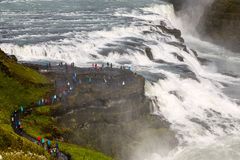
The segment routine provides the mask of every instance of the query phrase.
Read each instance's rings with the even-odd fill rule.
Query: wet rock
[[[211,127],[205,122],[200,120],[200,119],[197,118],[194,118],[190,119],[191,121],[197,123],[198,124],[207,130],[211,132]]]
[[[15,55],[9,55],[9,58],[16,62],[18,61]]]
[[[170,53],[173,54],[179,61],[183,62],[184,60],[185,59],[181,56],[174,52],[175,53]]]
[[[167,79],[166,75],[165,75],[161,73],[157,73],[159,74],[143,71],[137,73],[140,75],[143,75],[145,79],[151,82],[157,82],[159,80],[163,80]]]
[[[173,94],[174,95],[181,101],[183,101],[185,99],[181,96],[180,95],[177,91],[169,91],[169,94]]]
[[[207,65],[211,63],[211,61],[205,58],[199,57],[197,57],[198,61],[203,65]]]
[[[190,53],[186,46],[184,46],[183,51],[188,52],[186,53]]]
[[[147,47],[146,49],[145,47],[145,52],[148,57],[150,60],[154,60],[153,54],[152,53],[151,48]]]
[[[198,56],[198,55],[196,51],[192,49],[190,49],[197,58]]]
[[[117,159],[125,160],[131,158],[133,152],[139,147],[138,144],[145,142],[146,137],[142,136],[147,133],[154,137],[158,137],[153,143],[157,145],[164,145],[168,144],[168,149],[170,150],[176,145],[177,141],[175,137],[175,133],[169,129],[169,124],[163,119],[161,117],[150,115],[151,100],[145,97],[145,79],[141,76],[135,74],[127,70],[104,68],[106,69],[95,72],[91,72],[81,69],[76,71],[83,82],[69,98],[67,106],[62,106],[56,109],[53,114],[60,126],[69,129],[69,133],[64,135],[64,139],[82,146],[89,146],[114,157]],[[64,73],[58,72],[47,75],[52,79],[56,79],[65,77]],[[86,77],[92,77],[92,83],[86,83]],[[104,77],[108,81],[104,83]],[[125,83],[124,87],[122,84],[123,80]]]
[[[165,27],[167,26],[161,25],[157,25],[156,27],[160,28],[163,32],[168,34],[172,35],[181,42],[182,42],[183,44],[184,40],[181,36],[181,31],[175,28],[173,29]]]

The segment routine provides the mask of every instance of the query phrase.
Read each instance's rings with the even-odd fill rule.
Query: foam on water
[[[166,79],[160,79],[156,81],[146,80],[146,95],[153,100],[154,106],[153,114],[160,115],[170,122],[172,131],[174,130],[180,143],[178,147],[167,155],[162,155],[158,153],[152,153],[150,156],[142,158],[148,160],[193,160],[225,158],[240,159],[239,151],[240,139],[235,137],[239,136],[240,126],[240,107],[230,98],[223,93],[224,84],[234,84],[240,82],[238,78],[231,77],[217,73],[200,64],[192,51],[187,47],[189,53],[178,47],[167,43],[172,42],[181,43],[173,36],[163,32],[155,26],[162,21],[166,23],[168,28],[176,27],[178,23],[175,17],[172,5],[164,3],[155,5],[152,3],[146,7],[142,6],[134,9],[123,8],[114,10],[114,12],[106,14],[113,16],[115,26],[99,30],[83,31],[75,30],[65,33],[64,37],[60,39],[22,45],[11,43],[1,43],[0,46],[7,53],[16,55],[21,60],[29,61],[40,60],[60,60],[69,63],[74,62],[79,66],[94,62],[110,62],[116,65],[124,63],[130,64],[136,72],[145,72],[155,74],[162,74],[166,76]],[[145,52],[146,46],[150,48],[155,60],[161,60],[165,63],[159,63],[150,60]],[[180,67],[189,71],[195,78],[187,75],[184,79],[181,74],[186,74]],[[175,53],[183,57],[184,62],[180,61],[171,53]],[[75,16],[76,13],[60,13],[66,16]],[[22,39],[30,35],[18,35],[17,38]],[[41,36],[34,33],[35,39]],[[215,48],[210,45],[204,45],[210,48]],[[235,135],[231,137],[228,135]]]

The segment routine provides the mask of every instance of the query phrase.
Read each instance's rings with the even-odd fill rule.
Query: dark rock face
[[[172,53],[179,61],[183,62],[184,60],[184,58],[176,53]]]
[[[175,10],[178,11],[182,9],[187,0],[169,0],[169,2],[173,4]]]
[[[148,57],[150,60],[154,60],[153,55],[151,49],[152,48],[147,47],[146,49],[145,47],[145,52]]]
[[[213,4],[208,8],[206,10],[205,14],[202,19],[200,23],[199,31],[205,35],[203,36],[207,36],[211,38],[213,42],[214,42],[227,48],[232,50],[233,51],[239,52],[240,50],[240,36],[239,32],[240,28],[240,1],[238,0],[215,0]]]
[[[9,58],[16,62],[18,61],[15,55],[9,55]]]
[[[167,28],[166,26],[161,24],[161,25],[156,26],[159,28],[165,33],[175,36],[175,38],[179,40],[179,41],[183,43],[184,41],[183,37],[182,39],[181,31],[175,28],[171,29],[172,28]]]
[[[152,103],[144,94],[145,79],[142,77],[127,70],[105,68],[103,71],[94,72],[84,71],[79,71],[78,73],[82,83],[76,90],[76,92],[69,97],[68,104],[57,109],[54,114],[57,120],[59,125],[69,130],[69,132],[64,135],[64,139],[72,143],[93,148],[118,159],[125,160],[135,159],[138,154],[134,155],[136,152],[144,150],[140,144],[145,144],[147,139],[152,142],[148,145],[163,145],[169,150],[176,146],[177,141],[176,140],[173,133],[168,128],[169,125],[162,117],[150,115],[150,111],[152,107]],[[60,75],[52,74],[51,79],[60,78],[65,75]],[[92,77],[92,83],[87,82],[88,77]],[[151,141],[153,137],[157,138],[153,141]]]

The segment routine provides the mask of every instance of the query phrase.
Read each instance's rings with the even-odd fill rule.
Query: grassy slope
[[[0,50],[0,62],[4,67],[7,71],[0,68],[0,155],[2,155],[4,159],[16,160],[25,159],[23,160],[49,159],[49,155],[39,146],[21,137],[14,133],[11,127],[10,117],[12,112],[20,107],[18,105],[27,105],[38,100],[40,98],[47,94],[51,88],[49,83],[46,78],[35,71],[31,69],[18,64],[14,61],[9,58]],[[50,113],[51,111],[49,106],[37,108],[35,114],[29,116],[25,119],[23,124],[24,130],[31,135],[35,137],[40,135],[46,137],[51,137],[51,133],[47,133],[47,131],[42,129],[47,127],[45,126],[50,126],[50,128],[56,127],[55,121],[51,118]],[[70,154],[73,160],[110,160],[112,159],[98,152],[80,147],[76,145],[64,143],[60,143],[60,149],[69,154]]]
[[[0,154],[4,155],[5,160],[10,158],[3,154],[5,153],[15,151],[20,151],[27,152],[29,151],[39,155],[45,155],[48,159],[48,156],[44,150],[38,146],[33,144],[24,138],[19,136],[14,133],[11,127],[10,117],[12,112],[17,109],[19,104],[26,105],[36,100],[42,96],[46,94],[50,87],[46,78],[40,75],[36,72],[30,69],[18,64],[9,58],[0,50],[0,63],[8,69],[8,72],[4,72],[2,68],[0,68],[0,125]]]
[[[26,132],[34,137],[41,136],[47,137],[51,137],[51,132],[50,134],[47,128],[46,130],[46,126],[48,126],[48,128],[52,128],[57,127],[56,122],[51,117],[51,110],[54,106],[43,106],[45,107],[41,107],[34,109],[33,114],[24,118],[23,123]],[[66,143],[60,143],[60,149],[66,153],[71,155],[72,160],[111,160],[112,158],[106,156],[101,153],[98,152],[90,149],[83,148],[77,145]],[[64,128],[58,128],[58,130],[62,130],[59,132],[63,132]]]

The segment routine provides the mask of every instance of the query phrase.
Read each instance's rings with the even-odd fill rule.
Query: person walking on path
[[[20,112],[23,113],[24,113],[24,108],[21,104],[20,108]]]
[[[41,140],[41,145],[44,146],[45,140],[43,137]]]
[[[51,148],[51,141],[49,140],[47,140],[47,146],[48,152]]]

